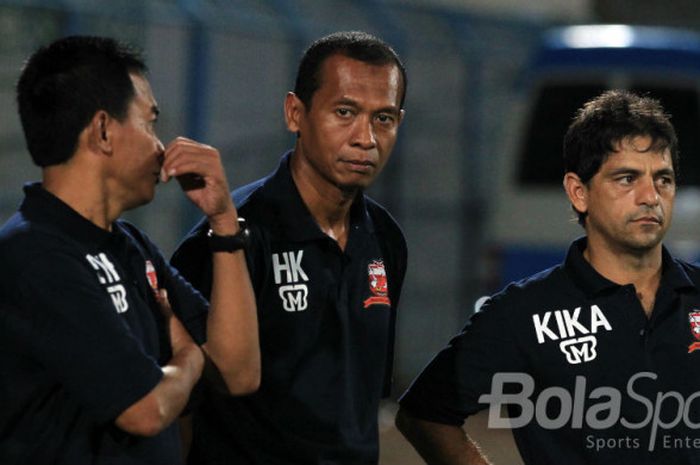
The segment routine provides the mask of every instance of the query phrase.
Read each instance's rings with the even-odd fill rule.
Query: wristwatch
[[[215,234],[212,229],[208,230],[207,235],[210,252],[233,252],[238,250],[247,248],[250,237],[250,232],[245,223],[245,219],[239,217],[238,219],[240,230],[234,235],[229,235],[223,236]]]

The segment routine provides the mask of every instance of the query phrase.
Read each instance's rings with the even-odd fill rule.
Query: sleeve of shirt
[[[158,278],[158,286],[167,290],[170,303],[173,310],[196,343],[200,345],[206,343],[206,326],[209,304],[207,299],[175,268],[167,262],[156,245],[142,232],[134,226],[125,222],[120,223],[128,230],[128,234],[144,248],[148,258],[153,259]]]
[[[447,347],[440,351],[415,380],[400,400],[400,405],[418,418],[438,423],[454,425],[462,425],[467,417],[488,406],[479,402],[479,396],[490,392],[493,375],[499,372],[509,372],[522,371],[524,363],[522,355],[517,349],[512,330],[509,326],[508,309],[500,302],[490,300],[485,303],[477,313],[473,315],[463,331],[451,340]]]
[[[18,278],[17,305],[9,325],[3,327],[15,333],[13,337],[22,344],[24,349],[46,369],[57,382],[99,421],[111,420],[152,390],[162,378],[162,372],[156,361],[145,353],[141,342],[119,315],[108,293],[86,261],[68,253],[56,251],[31,259]]]
[[[382,394],[384,398],[390,397],[393,383],[393,375],[395,344],[396,324],[398,312],[399,301],[407,267],[407,245],[403,234],[400,228],[393,218],[383,209],[373,214],[373,218],[382,232],[380,243],[385,261],[387,265],[389,293],[391,301],[391,317],[387,350],[387,360],[384,378]]]

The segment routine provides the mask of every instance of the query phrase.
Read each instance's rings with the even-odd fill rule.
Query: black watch
[[[210,252],[233,252],[238,250],[247,248],[248,244],[249,244],[250,232],[245,225],[245,221],[242,217],[238,219],[240,230],[234,235],[223,236],[215,234],[212,229],[208,230],[207,235]]]

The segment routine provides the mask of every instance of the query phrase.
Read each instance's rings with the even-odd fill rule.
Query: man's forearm
[[[207,341],[205,349],[217,368],[231,394],[244,394],[253,392],[258,388],[260,381],[260,354],[256,305],[252,285],[249,277],[243,249],[232,253],[226,252],[213,253],[212,261],[213,265],[212,288],[210,299],[210,311],[207,323]]]
[[[490,465],[489,461],[484,457],[477,446],[465,433],[462,428],[457,426],[441,424],[418,419],[408,413],[402,407],[397,414],[396,423],[398,429],[414,447],[428,465]]]
[[[192,343],[176,351],[166,366],[162,367],[163,377],[154,389],[119,415],[115,422],[119,428],[132,434],[143,436],[154,436],[171,424],[180,414],[187,404],[191,391],[201,375],[204,363],[204,355],[196,344]]]

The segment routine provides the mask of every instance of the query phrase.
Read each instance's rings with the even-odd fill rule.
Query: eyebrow
[[[396,115],[400,114],[400,109],[395,106],[389,106],[381,108],[374,111],[373,114],[384,113],[390,113]],[[341,98],[335,103],[338,105],[345,105],[354,107],[359,109],[360,105],[355,100],[348,98]]]
[[[674,176],[675,178],[675,173],[673,169],[671,168],[664,168],[659,170],[658,170],[655,172],[654,173],[655,176],[664,175]]]
[[[610,172],[608,176],[613,177],[625,174],[631,174],[638,175],[642,173],[642,170],[637,169],[629,167],[621,167]],[[671,168],[663,168],[653,172],[653,176],[661,176],[666,175],[675,176],[675,171]]]

